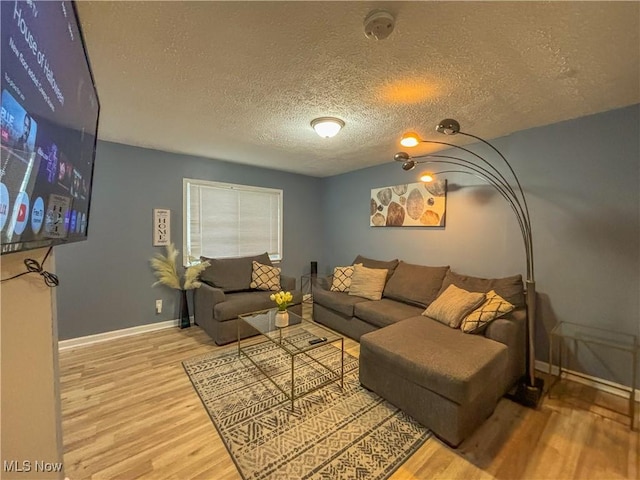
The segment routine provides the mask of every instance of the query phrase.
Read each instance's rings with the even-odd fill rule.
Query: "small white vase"
[[[275,326],[280,328],[288,326],[289,322],[289,316],[287,311],[286,310],[282,311],[278,310],[276,314],[275,319]]]

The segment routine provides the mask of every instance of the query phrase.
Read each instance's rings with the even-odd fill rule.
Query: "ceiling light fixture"
[[[324,138],[330,138],[335,136],[345,125],[344,121],[334,117],[321,117],[315,119],[311,121],[311,125],[318,135]]]

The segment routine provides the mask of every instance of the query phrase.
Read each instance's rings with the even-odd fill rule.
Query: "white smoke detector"
[[[364,32],[366,37],[375,40],[385,40],[392,32],[395,25],[395,20],[392,14],[387,11],[381,10],[374,10],[368,14],[364,21]]]

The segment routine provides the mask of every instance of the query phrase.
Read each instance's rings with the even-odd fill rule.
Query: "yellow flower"
[[[270,295],[270,299],[275,302],[278,306],[278,310],[286,310],[288,306],[293,300],[293,295],[289,292],[281,291]]]

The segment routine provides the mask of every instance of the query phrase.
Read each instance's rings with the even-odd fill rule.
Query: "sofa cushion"
[[[389,261],[381,261],[368,258],[358,255],[354,261],[353,260],[353,265],[360,264],[368,268],[379,269],[384,269],[388,270],[387,279],[389,279],[393,274],[399,262],[398,259],[396,259]]]
[[[382,300],[373,302],[365,302],[359,303],[354,306],[354,316],[370,324],[381,328],[421,313],[422,308],[409,305],[405,303],[383,298]]]
[[[252,273],[250,287],[254,289],[270,291],[276,291],[280,290],[280,268],[262,264],[256,261],[252,261]]]
[[[449,270],[444,278],[440,293],[444,292],[449,285],[453,284],[460,288],[473,292],[487,293],[493,289],[503,298],[517,307],[525,306],[524,289],[521,275],[516,275],[504,278],[488,279],[477,277],[461,275]]]
[[[205,257],[200,257],[202,261],[209,261],[210,265],[200,274],[200,280],[214,287],[222,289],[225,292],[234,292],[238,291],[249,290],[252,277],[252,262],[256,261],[262,264],[271,266],[272,264],[267,253],[261,255],[242,257],[216,259]]]
[[[407,263],[400,261],[391,277],[388,280],[384,290],[383,295],[385,297],[419,306],[426,307],[437,298],[444,278],[449,268],[448,266],[440,266],[436,267],[416,265]]]
[[[474,310],[484,302],[486,298],[485,294],[477,292],[469,292],[454,285],[450,285],[422,314],[448,326],[452,328],[459,328],[464,317]]]
[[[367,350],[367,355],[377,357],[378,361],[390,366],[400,376],[412,382],[460,404],[467,403],[472,400],[497,378],[502,378],[508,359],[507,346],[480,335],[466,335],[459,329],[452,329],[444,325],[421,316],[416,316],[363,335],[360,340],[361,351]]]
[[[346,266],[342,267],[335,267],[334,270],[330,290],[340,292],[348,292],[351,284],[351,280],[354,270],[354,266]]]
[[[354,272],[352,276],[348,294],[366,298],[372,300],[381,300],[387,277],[387,269],[382,269],[368,268],[359,263],[354,266]]]
[[[487,294],[485,302],[463,319],[461,328],[464,333],[481,333],[488,325],[492,321],[512,311],[515,307],[504,299],[493,290]]]
[[[276,308],[275,302],[270,299],[271,291],[244,291],[240,292],[230,293],[225,295],[225,301],[215,305],[213,309],[213,316],[216,321],[223,322],[235,319],[240,315],[267,309]],[[292,305],[300,304],[302,300],[302,293],[299,291],[292,291],[293,297]]]
[[[318,288],[314,288],[313,293],[313,301],[316,303],[350,317],[354,317],[354,305],[355,305],[361,302],[370,302],[366,299],[361,297],[347,295],[349,293],[339,292],[332,292],[325,289]]]

